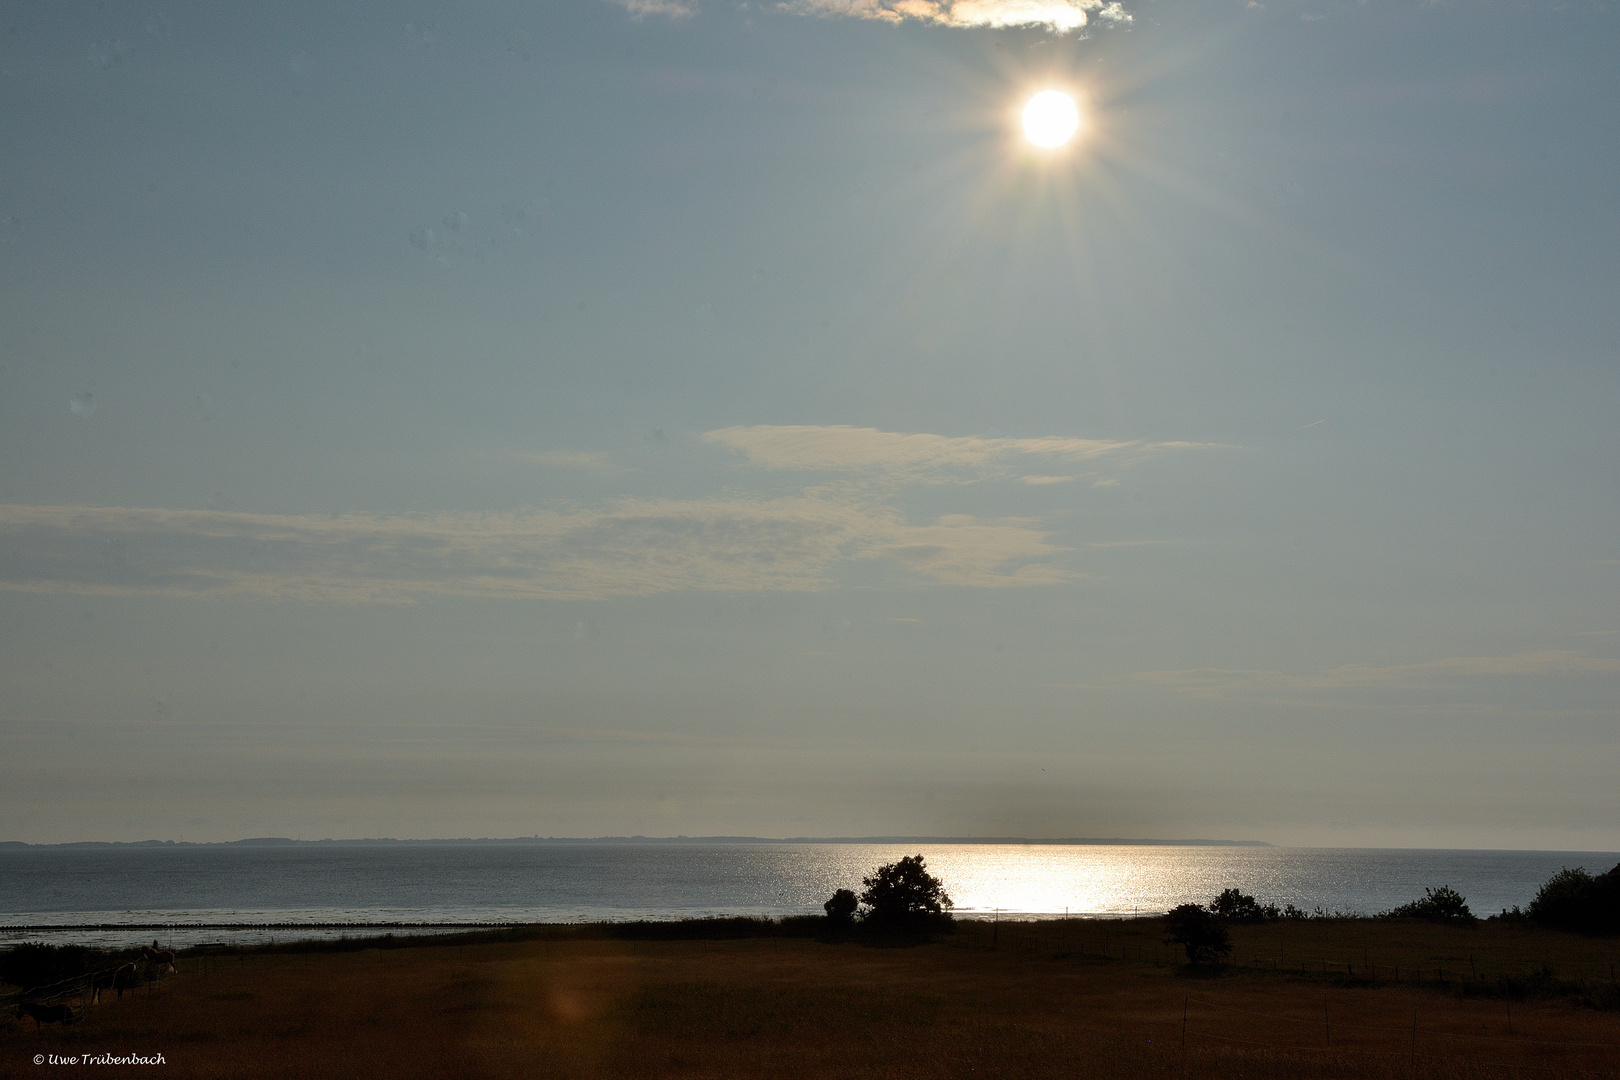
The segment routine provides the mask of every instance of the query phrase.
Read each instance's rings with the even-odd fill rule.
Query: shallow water
[[[820,913],[822,903],[837,887],[855,888],[874,866],[917,852],[946,884],[960,915],[1113,916],[1164,911],[1182,902],[1207,902],[1224,888],[1237,887],[1264,901],[1330,911],[1373,913],[1420,897],[1426,887],[1449,885],[1465,895],[1478,915],[1529,902],[1542,882],[1562,867],[1583,865],[1596,873],[1620,861],[1614,853],[1066,845],[914,844],[550,844],[538,843],[291,847],[33,848],[0,852],[0,940],[66,940],[113,945],[156,937],[179,945],[352,935],[357,929],[316,924],[551,922]],[[232,924],[238,929],[184,927],[201,923]],[[42,925],[71,925],[80,929],[40,931]]]

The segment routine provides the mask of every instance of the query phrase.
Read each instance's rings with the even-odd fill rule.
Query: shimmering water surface
[[[153,937],[152,931],[85,929],[49,932],[25,929],[46,924],[167,924],[157,935],[178,944],[334,935],[355,930],[316,930],[318,923],[550,922],[817,913],[835,888],[855,888],[873,867],[919,851],[956,901],[959,915],[1113,916],[1164,911],[1182,902],[1206,902],[1226,887],[1237,887],[1266,902],[1370,914],[1420,897],[1427,886],[1451,885],[1482,915],[1529,901],[1541,883],[1562,867],[1583,865],[1596,873],[1620,861],[1615,853],[1064,845],[838,844],[614,844],[477,844],[296,847],[37,848],[0,851],[0,941],[26,939],[113,943]],[[303,928],[184,929],[195,923],[302,924]]]

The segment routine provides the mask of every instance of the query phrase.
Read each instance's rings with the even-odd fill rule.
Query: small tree
[[[1454,925],[1471,926],[1478,922],[1470,910],[1464,897],[1448,886],[1436,888],[1427,888],[1425,897],[1382,913],[1380,917],[1393,919],[1408,918]]]
[[[1241,893],[1237,888],[1225,889],[1209,906],[1210,913],[1227,921],[1243,923],[1256,923],[1270,921],[1280,918],[1282,914],[1274,904],[1260,905],[1253,896]]]
[[[936,921],[950,921],[948,910],[954,906],[941,881],[927,872],[923,856],[919,854],[877,868],[872,875],[863,879],[864,889],[859,898],[860,902],[868,907],[863,920],[874,925],[893,927],[914,926]]]
[[[1190,964],[1197,966],[1222,963],[1232,949],[1229,933],[1222,920],[1201,905],[1188,903],[1172,909],[1165,917],[1166,944],[1181,944],[1185,949]]]
[[[823,905],[828,921],[842,926],[852,924],[859,901],[854,892],[848,889],[838,889]]]

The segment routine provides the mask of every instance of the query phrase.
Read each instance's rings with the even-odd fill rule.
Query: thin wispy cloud
[[[791,13],[828,17],[850,17],[895,23],[914,22],[961,28],[1001,28],[1043,26],[1058,32],[1072,32],[1085,27],[1094,18],[1117,24],[1128,24],[1134,20],[1118,0],[952,0],[787,0],[778,7]]]
[[[876,429],[833,425],[756,425],[725,428],[704,433],[703,441],[732,449],[757,468],[879,475],[920,482],[960,482],[966,480],[1016,477],[1037,485],[1071,479],[1047,474],[1024,475],[1026,470],[1054,464],[1096,464],[1104,461],[1123,462],[1158,452],[1204,448],[1204,444],[1086,439],[1062,436],[1019,438],[888,432]]]
[[[1142,672],[1131,676],[1137,681],[1164,686],[1195,695],[1216,697],[1364,689],[1411,689],[1479,678],[1566,675],[1620,676],[1620,659],[1600,657],[1564,650],[1549,650],[1494,657],[1458,657],[1407,665],[1345,665],[1314,675],[1293,675],[1279,671],[1207,668]]]
[[[483,453],[514,461],[551,468],[603,471],[620,471],[621,467],[615,462],[610,454],[600,452],[555,450],[541,451],[490,450]]]
[[[695,14],[695,5],[684,0],[608,0],[613,4],[628,11],[633,16],[639,18],[651,16],[674,18],[686,18]]]
[[[688,591],[818,590],[834,586],[837,567],[857,560],[890,559],[910,575],[939,584],[985,587],[1043,585],[1069,580],[1070,574],[1046,562],[1060,553],[1037,522],[952,516],[924,525],[909,525],[894,508],[807,494],[777,499],[622,500],[604,507],[489,514],[387,515],[284,515],[120,507],[0,506],[0,589],[109,595],[207,596],[396,603],[430,595],[560,599],[603,599]]]
[[[1154,453],[1192,448],[1199,444],[1047,437],[1013,438],[889,432],[844,426],[755,426],[718,429],[700,437],[756,468],[822,474],[792,496],[739,494],[682,500],[624,499],[495,513],[298,515],[156,508],[0,505],[0,590],[91,594],[237,597],[394,604],[432,595],[554,599],[603,599],[691,591],[801,591],[833,588],[841,566],[872,560],[888,562],[902,578],[947,585],[985,588],[1056,585],[1077,577],[1061,563],[1072,550],[1053,544],[1047,526],[1033,518],[987,518],[955,513],[919,521],[897,506],[898,486],[1008,478],[1039,487],[1075,479],[1031,468],[1129,461]],[[480,452],[544,467],[612,473],[620,469],[606,454],[558,450],[527,452],[489,450]],[[854,482],[827,484],[828,473]]]
[[[1072,573],[1045,561],[1063,550],[1049,544],[1037,523],[1025,520],[982,521],[965,515],[949,515],[931,525],[903,527],[893,538],[872,545],[869,556],[897,558],[933,580],[953,584],[982,587],[1054,585],[1073,579]]]

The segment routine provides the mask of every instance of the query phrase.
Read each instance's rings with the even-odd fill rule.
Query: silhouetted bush
[[[823,904],[827,920],[837,925],[849,925],[853,923],[859,901],[854,892],[848,889],[839,889]]]
[[[861,921],[874,927],[890,929],[919,929],[951,922],[949,911],[954,905],[941,881],[927,872],[923,856],[919,854],[877,868],[872,875],[863,879],[864,890],[858,899],[866,907]]]
[[[1165,916],[1166,944],[1179,944],[1183,946],[1190,963],[1196,966],[1221,963],[1232,950],[1230,936],[1222,919],[1203,906],[1188,903],[1174,908]]]
[[[1277,920],[1283,916],[1275,904],[1260,905],[1253,896],[1242,894],[1237,888],[1225,889],[1208,907],[1211,914],[1228,921],[1242,923],[1259,923]]]
[[[1620,932],[1620,864],[1595,878],[1582,867],[1561,870],[1543,885],[1525,913],[1530,921],[1542,926],[1591,934],[1612,934]]]
[[[1378,918],[1393,919],[1414,919],[1443,924],[1463,926],[1474,926],[1478,920],[1471,912],[1464,897],[1448,886],[1442,886],[1437,889],[1429,888],[1423,898],[1379,914]]]
[[[78,945],[50,945],[39,943],[21,943],[0,952],[0,981],[24,988],[35,988],[116,966],[135,954],[124,955]]]

